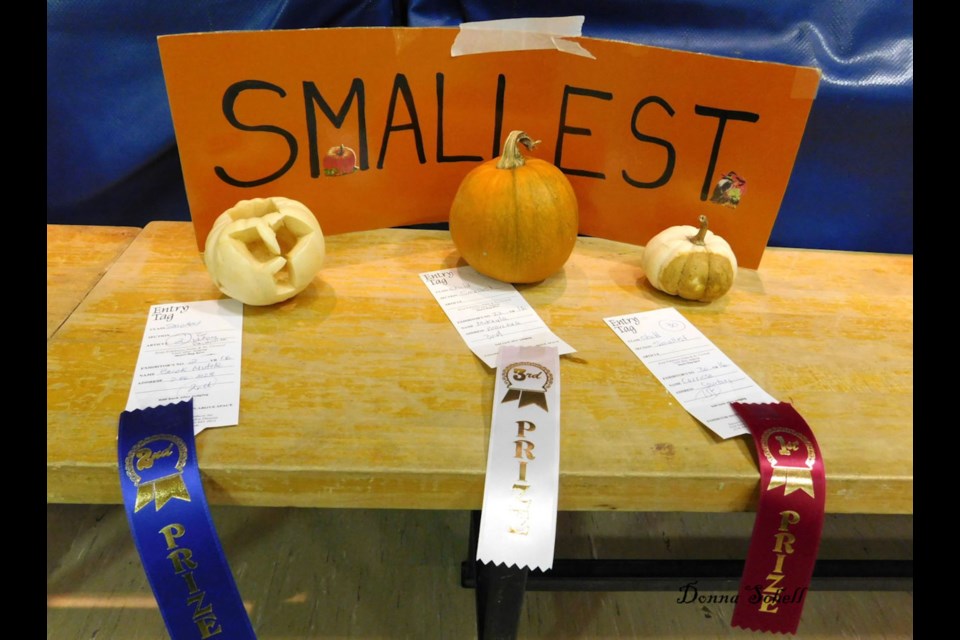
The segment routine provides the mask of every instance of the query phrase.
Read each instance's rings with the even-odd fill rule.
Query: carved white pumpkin
[[[217,218],[205,241],[204,262],[213,281],[223,293],[246,304],[259,306],[273,304],[291,298],[305,289],[313,280],[325,260],[325,241],[320,225],[311,211],[299,201],[281,197],[241,200]]]
[[[687,225],[669,227],[652,238],[645,247],[642,259],[642,267],[650,284],[659,290],[690,300],[707,302],[721,297],[732,287],[738,268],[736,257],[727,241],[708,230],[707,216],[700,215],[700,229]]]

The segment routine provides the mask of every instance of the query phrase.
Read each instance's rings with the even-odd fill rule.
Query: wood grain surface
[[[57,225],[47,225],[47,339],[52,336],[90,290],[99,280],[113,262],[127,247],[139,232],[139,228],[125,227]]]
[[[540,284],[517,287],[551,329],[579,351],[560,360],[562,384],[560,510],[602,510],[733,512],[755,509],[759,476],[751,445],[744,437],[722,441],[688,415],[601,319],[605,317],[674,305],[768,393],[796,407],[815,431],[826,462],[829,513],[912,514],[913,464],[913,256],[768,248],[759,270],[741,270],[730,294],[710,304],[687,302],[651,289],[639,268],[643,247],[582,237],[565,269]],[[295,298],[272,307],[245,307],[240,422],[236,427],[207,430],[198,437],[198,456],[209,501],[220,505],[438,509],[473,509],[481,507],[494,376],[466,347],[417,274],[461,263],[446,231],[388,229],[328,237],[328,260],[312,286]],[[220,298],[198,255],[190,223],[153,222],[138,235],[48,343],[47,478],[48,503],[121,503],[116,456],[116,422],[125,405],[150,304]]]

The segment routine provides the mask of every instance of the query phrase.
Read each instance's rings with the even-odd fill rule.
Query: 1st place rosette
[[[243,640],[256,638],[222,549],[207,506],[196,457],[193,405],[189,401],[121,413],[118,432],[119,471],[124,504],[133,538],[168,631],[174,640],[218,637]]]
[[[826,485],[823,459],[813,432],[793,406],[786,403],[752,404],[731,402],[731,407],[746,425],[753,437],[760,467],[760,495],[756,518],[731,625],[758,631],[796,633],[813,571],[821,538],[824,517]]]

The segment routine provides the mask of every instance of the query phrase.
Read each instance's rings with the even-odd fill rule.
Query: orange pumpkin
[[[531,150],[539,143],[521,131],[512,131],[506,139],[501,156],[477,166],[465,176],[453,200],[449,218],[449,227],[452,239],[464,260],[478,272],[501,281],[512,283],[537,283],[561,269],[573,251],[578,231],[578,203],[572,186],[564,174],[553,164],[536,158],[525,158],[517,145],[522,144]]]

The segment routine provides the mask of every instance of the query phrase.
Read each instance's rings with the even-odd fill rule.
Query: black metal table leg
[[[504,566],[478,562],[476,568],[476,604],[478,639],[483,640],[513,640],[517,639],[520,616],[523,605],[528,569]]]
[[[462,565],[462,582],[475,588],[476,615],[478,636],[479,640],[513,640],[517,638],[519,622],[523,604],[529,570],[505,567],[476,561],[481,511],[472,511],[471,518],[468,558]]]

